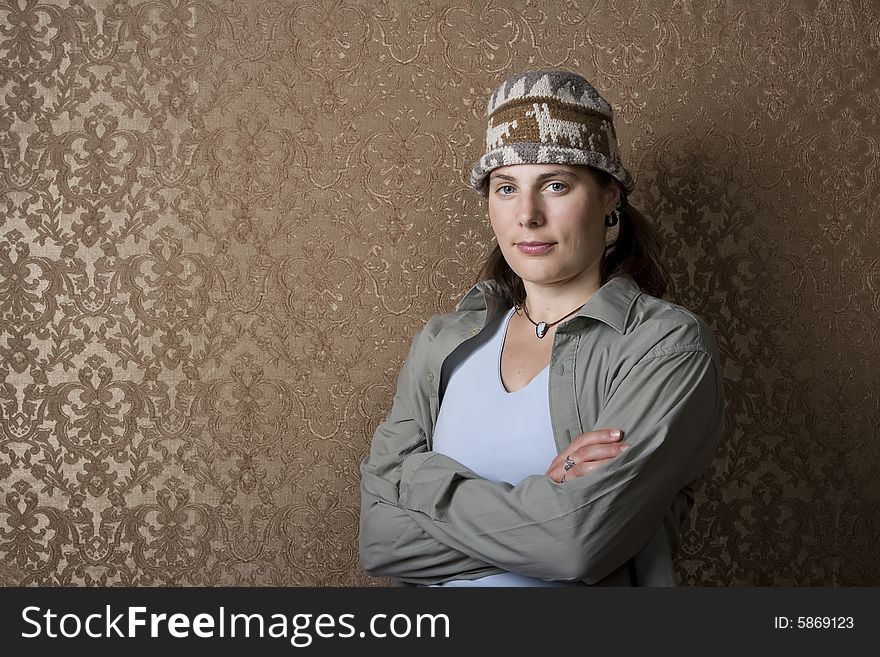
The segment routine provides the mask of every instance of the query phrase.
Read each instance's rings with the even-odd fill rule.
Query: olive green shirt
[[[591,585],[677,586],[673,565],[683,521],[692,506],[695,481],[709,466],[724,426],[724,391],[716,344],[706,322],[686,309],[643,293],[629,276],[619,276],[605,283],[572,318],[556,326],[549,371],[549,402],[554,436],[559,452],[583,431],[620,427],[630,448],[594,471],[561,484],[546,476],[532,475],[516,485],[481,478],[456,461],[431,449],[433,430],[440,404],[440,374],[445,358],[509,308],[494,281],[482,281],[469,291],[453,313],[433,316],[415,338],[399,375],[392,410],[376,430],[370,452],[361,465],[360,559],[368,574],[391,577],[402,583],[435,584],[454,579],[474,579],[505,570],[544,580],[580,580]]]

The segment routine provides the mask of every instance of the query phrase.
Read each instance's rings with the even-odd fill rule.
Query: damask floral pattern
[[[569,67],[591,80],[614,105],[623,158],[637,181],[631,200],[659,226],[674,282],[668,296],[705,316],[718,336],[727,388],[727,431],[687,524],[677,564],[683,583],[694,585],[875,585],[880,581],[878,400],[880,261],[873,204],[880,192],[880,83],[880,9],[870,0],[788,0],[780,3],[618,0],[369,2],[356,0],[0,0],[0,585],[374,585],[357,567],[358,464],[388,407],[410,338],[432,313],[451,310],[492,243],[484,203],[467,189],[463,179],[481,149],[486,96],[501,79],[529,67]]]

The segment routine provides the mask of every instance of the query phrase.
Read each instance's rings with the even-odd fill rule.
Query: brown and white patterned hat
[[[628,194],[633,188],[633,178],[621,162],[618,143],[613,123],[613,110],[590,83],[578,75],[565,70],[529,72],[512,77],[501,84],[490,96],[487,109],[488,123],[486,138],[486,152],[472,168],[469,181],[471,187],[485,193],[487,176],[492,170],[504,166],[527,163],[533,164],[552,163],[587,165],[606,171],[619,181]]]

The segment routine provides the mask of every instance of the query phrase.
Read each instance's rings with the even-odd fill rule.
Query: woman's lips
[[[555,243],[533,242],[520,242],[515,245],[521,252],[528,255],[537,255],[545,253],[550,250]]]

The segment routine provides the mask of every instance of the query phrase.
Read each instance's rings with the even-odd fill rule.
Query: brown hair
[[[669,282],[669,275],[661,259],[661,242],[659,234],[652,224],[622,196],[623,208],[619,211],[620,217],[618,234],[615,240],[605,246],[600,267],[602,285],[616,275],[630,275],[643,291],[655,297],[663,297]],[[525,290],[522,279],[509,267],[497,243],[482,266],[477,280],[493,279],[500,284],[505,295],[514,305],[522,305],[525,300]],[[614,177],[599,169],[588,167],[602,187],[618,183]]]

